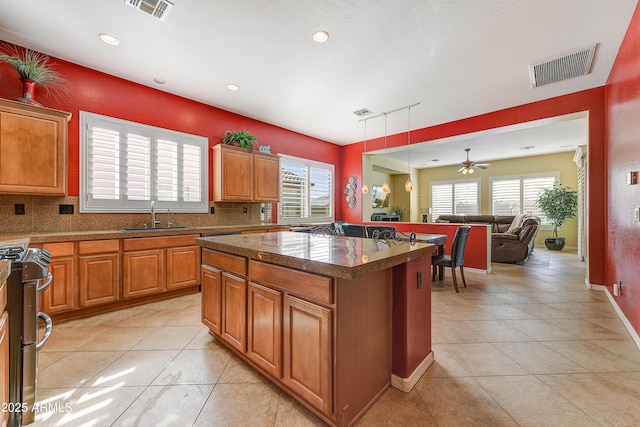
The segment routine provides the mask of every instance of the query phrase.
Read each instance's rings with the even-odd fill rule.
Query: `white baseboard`
[[[626,317],[616,302],[614,298],[607,287],[603,285],[595,285],[588,283],[585,278],[585,283],[586,287],[592,290],[605,292],[605,293],[614,309],[626,328],[630,334],[638,349],[640,349],[640,337]]]
[[[391,379],[391,385],[396,388],[404,392],[410,392],[422,376],[431,365],[434,361],[434,355],[433,351],[431,351],[408,378],[403,378],[392,374]]]

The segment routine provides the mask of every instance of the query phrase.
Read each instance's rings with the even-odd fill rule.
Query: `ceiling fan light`
[[[466,175],[468,173],[468,169],[466,168],[462,170],[462,173]]]
[[[474,169],[472,168],[469,169],[469,174],[473,174],[474,173]]]

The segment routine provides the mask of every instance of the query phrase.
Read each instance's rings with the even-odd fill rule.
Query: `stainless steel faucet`
[[[173,223],[172,222],[172,210],[169,208],[167,211],[167,228],[171,228]]]
[[[160,221],[155,219],[155,209],[154,205],[155,205],[154,201],[151,201],[151,228],[157,228],[157,227],[160,223]]]

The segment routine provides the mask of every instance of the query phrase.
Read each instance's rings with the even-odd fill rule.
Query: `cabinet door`
[[[124,252],[123,293],[125,298],[130,298],[162,292],[164,289],[164,250],[162,249],[129,252]]]
[[[222,316],[222,332],[221,336],[230,344],[242,352],[245,352],[246,338],[246,303],[247,281],[236,276],[223,272],[221,276],[222,280],[222,299],[223,303]]]
[[[167,260],[167,280],[166,289],[169,290],[198,285],[200,276],[199,266],[200,266],[200,246],[183,247],[169,248],[166,250]]]
[[[271,201],[275,202],[279,201],[280,196],[279,191],[279,158],[274,156],[256,155],[254,156],[253,191],[254,200],[259,201]]]
[[[6,311],[0,314],[0,403],[4,410],[9,399],[9,346],[8,315]],[[8,423],[9,412],[5,410],[0,411],[0,425],[6,426]]]
[[[221,296],[222,292],[221,283],[221,271],[212,267],[203,265],[201,270],[202,300],[202,321],[210,330],[219,335],[221,334]]]
[[[284,299],[284,323],[283,327],[284,351],[284,382],[296,393],[325,413],[332,413],[332,315],[331,310],[288,295]]]
[[[75,265],[75,261],[73,257],[65,257],[63,258],[53,258],[49,266],[49,271],[53,277],[52,281],[47,289],[41,295],[42,310],[46,313],[51,314],[73,310],[75,308],[74,297]]]
[[[255,283],[250,283],[248,287],[247,318],[247,356],[267,372],[276,378],[280,378],[282,370],[281,357],[281,344],[282,292],[263,287]]]
[[[112,302],[118,300],[119,281],[119,256],[116,252],[115,254],[105,254],[79,257],[79,306],[85,307]]]
[[[66,166],[67,124],[70,114],[59,111],[36,107],[5,100],[0,100],[0,160],[2,164],[0,171],[0,193],[40,194],[45,195],[65,195],[66,189]]]
[[[223,195],[222,200],[227,201],[251,201],[253,198],[253,177],[252,173],[253,167],[253,158],[251,153],[226,149],[222,151],[222,185]]]

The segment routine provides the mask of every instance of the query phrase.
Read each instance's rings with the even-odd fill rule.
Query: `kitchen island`
[[[341,236],[288,232],[271,232],[262,234],[218,236],[195,239],[202,248],[202,320],[214,336],[249,364],[328,423],[337,426],[353,425],[391,384],[407,391],[433,360],[430,331],[430,258],[436,247],[428,243],[388,242]]]

